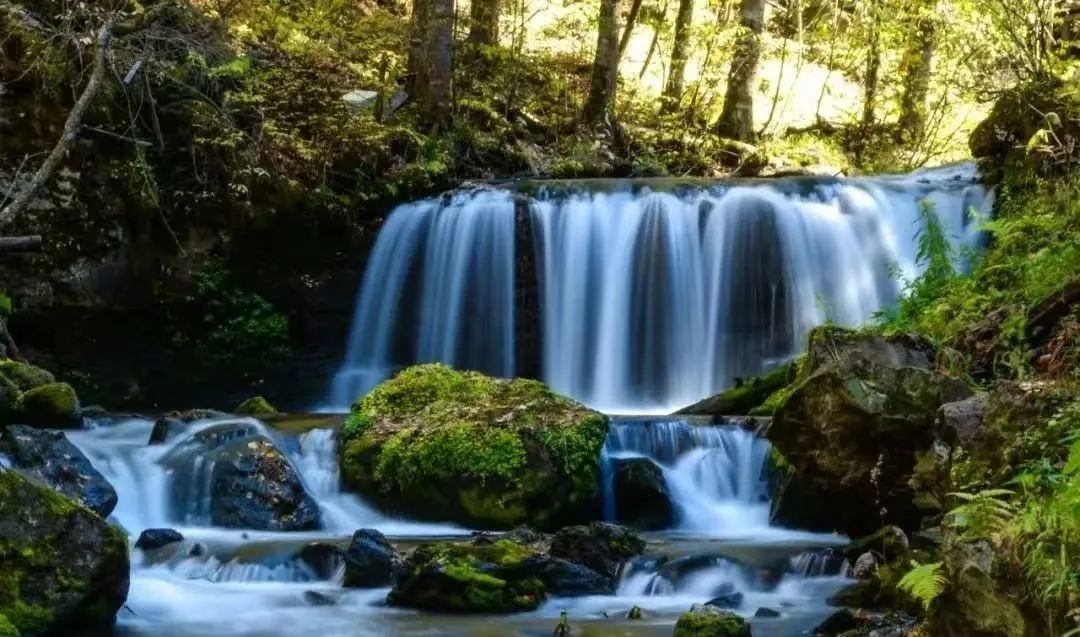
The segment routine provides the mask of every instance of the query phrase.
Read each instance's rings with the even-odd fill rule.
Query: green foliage
[[[13,311],[13,307],[11,299],[7,294],[0,292],[0,316],[6,317],[11,315]]]
[[[943,562],[938,562],[922,564],[912,560],[912,569],[901,578],[897,584],[899,589],[909,594],[921,603],[925,609],[929,609],[934,600],[941,595],[947,584],[947,579],[942,570]]]
[[[192,312],[178,320],[174,318],[174,341],[177,348],[204,377],[212,378],[253,376],[286,359],[290,351],[287,319],[262,297],[239,286],[228,272],[216,267],[207,267],[194,276],[191,295],[186,299]]]
[[[1016,514],[1016,508],[1004,499],[1014,494],[1009,489],[989,489],[972,494],[959,492],[948,494],[963,503],[950,511],[950,526],[977,537],[983,537],[999,533]]]

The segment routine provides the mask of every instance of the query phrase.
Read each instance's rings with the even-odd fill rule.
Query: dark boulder
[[[15,468],[27,475],[38,479],[66,496],[77,499],[103,518],[107,518],[118,502],[118,496],[114,488],[93,466],[77,447],[69,441],[63,433],[43,430],[21,425],[14,425],[0,431],[0,452],[7,454]]]
[[[320,524],[318,504],[306,491],[295,468],[258,424],[241,421],[233,421],[212,425],[193,433],[173,447],[162,459],[162,463],[173,476],[172,505],[178,515],[200,522],[228,528],[277,531],[317,530]]]
[[[87,508],[51,489],[38,485],[14,471],[0,469],[0,614],[23,635],[68,635],[88,633],[108,634],[127,595],[130,569],[127,545],[124,536]]]
[[[147,529],[141,532],[136,542],[135,547],[144,551],[151,551],[159,549],[170,544],[183,541],[183,535],[176,530],[164,529]]]
[[[619,525],[601,522],[595,522],[588,525],[566,527],[557,532],[552,539],[549,555],[585,566],[614,581],[622,564],[629,559],[641,554],[646,546],[645,542],[631,531]]]
[[[402,559],[384,535],[375,529],[360,529],[355,532],[348,547],[344,552],[345,568],[343,585],[348,588],[372,588],[390,585],[394,571],[401,565]]]
[[[756,610],[754,616],[756,618],[778,618],[782,616],[781,612],[769,608],[761,607]]]
[[[674,511],[662,469],[649,458],[620,458],[613,461],[613,475],[616,519],[621,523],[645,530],[658,530],[671,527],[674,523]]]
[[[736,590],[734,584],[730,582],[725,582],[718,587],[714,593],[714,597],[707,602],[706,605],[724,609],[736,609],[742,606],[744,598],[744,594]]]
[[[548,593],[552,595],[565,597],[613,594],[615,587],[612,580],[585,566],[557,558],[535,554],[524,561],[522,567],[543,582]]]
[[[281,531],[297,531],[318,529],[320,525],[320,514],[318,504],[305,490],[298,474],[286,456],[268,439],[256,438],[249,440],[238,440],[218,448],[208,459],[213,461],[212,484],[211,519],[213,524],[230,528]]]
[[[304,591],[303,598],[305,602],[312,606],[334,606],[338,601],[333,597],[325,593],[314,591]]]
[[[843,609],[835,612],[814,628],[810,633],[816,637],[834,637],[855,629],[859,627],[860,623],[851,610]]]
[[[916,504],[911,482],[918,456],[930,449],[938,433],[937,412],[942,405],[972,396],[967,384],[935,370],[936,350],[927,342],[911,335],[875,336],[826,326],[812,331],[807,357],[792,388],[777,409],[767,436],[790,467],[791,476],[773,510],[778,523],[821,531],[840,531],[855,537],[869,533],[887,523],[906,529],[918,528],[925,512]]]
[[[751,637],[751,629],[744,619],[733,613],[712,606],[696,604],[689,611],[681,616],[675,626],[673,637]]]
[[[428,544],[417,547],[395,574],[393,587],[386,600],[389,605],[449,613],[509,613],[534,610],[546,599],[544,583],[521,566],[532,553],[524,547],[506,539],[482,546],[463,544]]]
[[[187,423],[177,418],[163,417],[157,419],[154,423],[148,443],[150,445],[162,444],[170,438],[175,436],[183,430]]]
[[[318,579],[329,580],[345,565],[345,557],[344,550],[337,545],[323,542],[313,542],[302,547],[293,558],[307,566],[316,575]]]

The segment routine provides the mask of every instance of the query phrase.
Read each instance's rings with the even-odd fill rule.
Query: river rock
[[[8,455],[13,467],[28,475],[38,479],[63,494],[80,501],[103,518],[107,518],[118,502],[118,496],[114,488],[93,466],[83,453],[60,432],[52,432],[21,425],[13,425],[5,429],[0,429],[0,451]]]
[[[564,559],[591,569],[614,582],[617,577],[620,566],[626,561],[641,554],[646,546],[645,542],[631,531],[619,525],[602,522],[594,522],[588,525],[566,527],[557,532],[551,541],[550,556]]]
[[[493,544],[481,546],[449,543],[422,545],[415,550],[395,573],[393,588],[387,598],[388,605],[450,613],[507,613],[534,610],[546,599],[544,584],[521,565],[531,555],[529,550],[508,540],[499,540]]]
[[[4,617],[23,635],[66,635],[101,632],[108,633],[127,595],[130,569],[127,545],[123,534],[87,508],[51,489],[38,485],[14,471],[0,469],[0,617]]]
[[[751,637],[751,628],[742,618],[735,614],[712,606],[696,604],[688,612],[681,615],[675,626],[673,637]]]
[[[756,618],[778,618],[782,616],[782,613],[773,609],[764,607],[760,607],[755,611],[754,616]]]
[[[313,542],[303,546],[292,558],[301,562],[314,572],[317,578],[323,580],[330,580],[344,566],[345,562],[344,550],[337,545],[325,542]]]
[[[157,419],[154,423],[148,443],[150,445],[162,444],[170,438],[174,437],[184,430],[187,423],[177,418],[163,417]]]
[[[794,380],[795,369],[793,363],[786,363],[776,367],[760,376],[747,379],[738,379],[734,387],[681,409],[675,413],[682,415],[706,415],[719,419],[726,416],[771,415],[771,407],[763,406],[771,396]]]
[[[609,578],[581,564],[575,564],[565,560],[542,555],[534,555],[523,561],[523,567],[543,582],[548,593],[556,596],[565,597],[613,594],[615,589],[614,582]]]
[[[305,490],[299,475],[287,456],[278,449],[259,424],[245,421],[232,421],[211,425],[192,433],[172,447],[161,462],[173,476],[172,505],[177,515],[202,520],[216,526],[256,530],[285,531],[313,530],[320,527],[318,504]]]
[[[217,410],[201,408],[197,408],[184,411],[173,411],[164,416],[168,418],[174,418],[186,423],[196,422],[202,420],[208,420],[228,418],[229,414]]]
[[[230,528],[279,531],[297,531],[318,529],[320,525],[320,515],[318,505],[306,491],[296,471],[288,459],[268,438],[240,439],[221,447],[207,458],[213,461],[211,515],[213,524]]]
[[[16,418],[24,424],[41,427],[76,428],[82,425],[77,394],[71,386],[65,383],[48,383],[23,392],[15,403]]]
[[[846,609],[842,609],[835,612],[823,621],[810,632],[816,637],[835,637],[840,634],[859,628],[860,622],[850,610]]]
[[[553,392],[540,381],[522,379],[500,380],[474,372],[458,372],[438,363],[408,367],[356,402],[340,433],[339,450],[342,485],[368,497],[387,510],[421,519],[451,521],[479,529],[505,529],[521,523],[547,530],[600,517],[599,458],[608,428],[607,417]]]
[[[401,565],[402,560],[385,536],[375,529],[360,529],[355,532],[348,547],[344,552],[345,568],[343,587],[352,588],[374,588],[390,585],[393,572]]]
[[[734,584],[730,582],[725,582],[718,587],[714,593],[714,597],[705,603],[706,605],[724,609],[736,609],[742,606],[744,598],[744,594],[736,590]]]
[[[172,529],[161,528],[159,529],[147,529],[141,532],[136,542],[135,547],[144,551],[153,551],[164,547],[170,544],[183,541],[184,538],[182,534]]]
[[[662,469],[654,462],[647,458],[621,458],[613,460],[613,475],[616,518],[619,522],[644,530],[658,530],[671,527],[674,523],[674,511]]]
[[[916,504],[910,482],[918,454],[929,450],[937,434],[936,417],[941,405],[971,397],[971,391],[964,382],[935,371],[936,350],[926,341],[912,335],[883,336],[869,335],[825,326],[812,331],[808,351],[795,383],[779,406],[768,429],[768,437],[791,468],[793,477],[785,486],[774,513],[781,524],[823,531],[840,531],[854,537],[866,535],[886,522],[907,529],[918,528],[924,514]]]

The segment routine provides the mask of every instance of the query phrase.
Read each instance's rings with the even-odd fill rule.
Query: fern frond
[[[924,609],[928,609],[932,603],[944,590],[948,580],[942,570],[942,562],[923,564],[913,561],[912,564],[913,568],[901,578],[897,585],[899,589],[909,594],[922,603]]]

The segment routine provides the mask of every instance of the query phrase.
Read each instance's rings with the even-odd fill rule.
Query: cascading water
[[[342,408],[400,367],[420,361],[439,361],[500,376],[537,374],[558,391],[609,413],[665,413],[723,389],[737,377],[753,374],[798,352],[809,329],[827,320],[854,326],[894,303],[898,291],[895,270],[909,278],[917,274],[916,241],[921,207],[928,204],[955,247],[974,244],[978,234],[969,212],[986,213],[992,195],[960,169],[889,178],[807,178],[670,187],[624,182],[603,190],[583,182],[555,183],[532,197],[501,189],[472,190],[398,207],[381,232],[361,288],[345,363],[334,381],[329,403]],[[530,355],[539,359],[538,370],[525,368]]]

